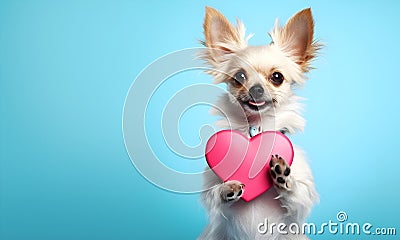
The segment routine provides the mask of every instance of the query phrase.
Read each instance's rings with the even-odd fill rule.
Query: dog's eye
[[[246,77],[245,73],[242,71],[237,72],[234,76],[234,79],[237,83],[242,84],[246,81],[247,78]]]
[[[277,85],[281,85],[282,84],[284,80],[284,75],[283,77],[282,73],[278,72],[274,72],[270,77],[270,81],[271,80],[273,84]]]

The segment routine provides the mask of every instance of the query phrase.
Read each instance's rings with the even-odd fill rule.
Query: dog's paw
[[[270,173],[274,183],[275,187],[280,190],[291,190],[290,174],[291,172],[290,166],[287,163],[283,158],[277,155],[273,155],[271,159],[270,164]]]
[[[244,184],[240,183],[239,181],[231,180],[232,181],[228,181],[222,184],[221,196],[224,201],[228,202],[235,201],[239,200],[242,196],[244,192]]]

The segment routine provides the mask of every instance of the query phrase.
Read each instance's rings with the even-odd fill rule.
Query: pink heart
[[[269,189],[273,184],[269,170],[269,164],[272,155],[277,154],[286,160],[290,166],[293,160],[294,154],[293,147],[289,139],[282,133],[274,131],[263,132],[251,138],[248,138],[239,132],[232,130],[223,130],[214,134],[208,141],[206,147],[206,159],[210,167],[221,180],[225,182],[231,180],[235,180],[239,181],[245,185],[245,189],[242,199],[248,202],[254,199]]]

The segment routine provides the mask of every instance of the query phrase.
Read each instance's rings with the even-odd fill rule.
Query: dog
[[[218,10],[206,6],[204,29],[205,40],[202,44],[206,47],[200,55],[211,68],[206,72],[212,75],[215,83],[226,83],[227,91],[216,104],[219,110],[211,110],[221,117],[216,126],[223,128],[238,130],[249,137],[264,131],[279,131],[289,135],[304,129],[305,121],[301,114],[302,110],[302,98],[295,95],[294,89],[304,84],[307,78],[305,74],[312,69],[311,63],[316,58],[321,46],[314,38],[314,22],[311,9],[305,9],[293,15],[283,27],[276,21],[270,35],[272,43],[261,46],[248,46],[248,39],[245,35],[245,27],[239,19],[236,26],[232,25]],[[270,226],[281,224],[302,226],[314,205],[319,199],[314,183],[312,172],[301,149],[294,145],[294,162],[290,167],[281,156],[272,156],[270,163],[270,174],[273,179],[274,187],[248,203],[241,199],[246,187],[241,183],[235,180],[223,182],[211,171],[205,171],[205,191],[200,195],[209,216],[209,222],[198,239],[236,239],[240,240],[251,239],[309,239],[303,232],[294,232],[271,231],[264,233],[260,232],[261,224],[267,219]]]

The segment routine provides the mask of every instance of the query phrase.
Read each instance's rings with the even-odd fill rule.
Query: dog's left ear
[[[310,7],[297,13],[292,17],[289,20],[283,28],[279,27],[277,23],[271,35],[273,42],[281,46],[283,51],[287,52],[301,68],[306,73],[310,68],[310,64],[320,47],[318,43],[313,40],[314,30],[314,23]]]
[[[247,46],[247,42],[245,38],[245,29],[243,24],[238,20],[237,23],[237,27],[233,26],[220,12],[215,9],[210,7],[206,7],[206,11],[204,23],[203,25],[204,29],[205,40],[203,43],[208,49],[208,55],[206,59],[213,64],[218,64],[224,56],[224,55],[232,53]]]

